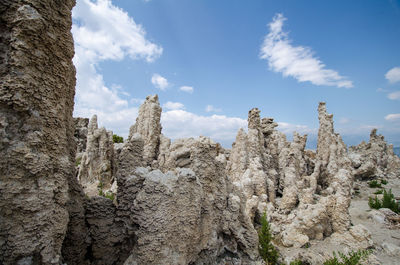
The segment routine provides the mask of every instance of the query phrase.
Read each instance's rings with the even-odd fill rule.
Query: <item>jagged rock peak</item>
[[[260,120],[260,110],[258,108],[254,108],[250,110],[248,114],[248,128],[251,129],[257,129],[259,128],[261,123]]]
[[[141,105],[139,109],[139,113],[135,124],[131,127],[130,131],[130,135],[133,135],[135,133],[139,133],[144,141],[144,160],[147,165],[151,165],[154,160],[157,160],[159,151],[160,139],[161,132],[162,128],[160,122],[162,109],[159,103],[158,94],[153,96],[147,96],[145,102]]]
[[[110,189],[114,179],[115,168],[114,153],[114,146],[112,136],[113,135],[112,131],[107,131],[104,127],[98,128],[97,120],[97,116],[93,115],[89,122],[86,149],[82,156],[79,170],[78,179],[84,189],[86,194],[90,196],[94,196],[98,195],[98,189],[107,190],[105,189]]]

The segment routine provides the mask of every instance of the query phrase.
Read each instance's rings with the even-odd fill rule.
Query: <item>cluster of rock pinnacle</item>
[[[296,249],[298,255],[312,264],[322,262],[305,248],[312,240],[330,240],[336,244],[344,243],[357,249],[370,247],[372,243],[369,232],[363,225],[351,225],[349,210],[355,179],[383,177],[398,178],[400,174],[400,159],[393,154],[393,150],[375,130],[371,131],[370,141],[348,149],[334,129],[332,115],[327,113],[325,102],[318,105],[319,126],[317,151],[305,150],[307,136],[294,133],[292,142],[288,141],[272,118],[261,118],[258,108],[250,110],[248,116],[248,130],[240,129],[230,151],[206,137],[180,139],[172,141],[163,135],[160,120],[162,111],[157,96],[148,96],[140,108],[139,114],[124,143],[114,144],[111,132],[97,126],[97,116],[88,119],[72,117],[75,82],[75,70],[72,63],[73,43],[71,32],[71,11],[75,1],[4,0],[0,3],[1,39],[0,54],[0,264],[199,264],[264,264],[258,253],[258,229],[260,216],[267,212],[276,246],[283,252]]]

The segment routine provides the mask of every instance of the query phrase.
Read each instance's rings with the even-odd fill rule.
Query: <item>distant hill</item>
[[[394,148],[394,153],[398,156],[400,157],[400,147],[394,147],[393,150]]]

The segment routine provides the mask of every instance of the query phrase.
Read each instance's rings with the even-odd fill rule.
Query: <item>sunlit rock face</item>
[[[393,145],[388,145],[383,136],[381,135],[377,135],[377,129],[372,129],[369,142],[365,143],[364,141],[357,146],[351,146],[349,149],[349,155],[351,160],[355,178],[360,179],[397,178],[400,174],[400,159],[393,151]]]
[[[0,4],[0,78],[1,82],[0,93],[0,264],[59,264],[61,260],[61,249],[69,221],[68,204],[73,193],[67,189],[76,182],[75,175],[75,164],[74,123],[72,116],[75,87],[75,69],[72,62],[74,47],[71,32],[71,10],[76,1],[71,0],[62,1],[34,0],[30,1],[14,0],[2,0]]]
[[[88,127],[86,149],[80,159],[78,179],[86,194],[91,197],[110,190],[114,181],[115,169],[114,151],[113,134],[111,131],[107,131],[104,127],[98,129],[97,118],[95,114],[90,120]]]
[[[307,136],[301,136],[294,132],[293,142],[288,142],[283,134],[275,130],[276,125],[271,118],[260,119],[259,109],[252,109],[249,114],[247,135],[243,129],[239,131],[227,164],[227,173],[234,185],[238,187],[246,198],[246,214],[251,218],[259,216],[266,211],[273,225],[275,233],[283,245],[288,247],[293,246],[300,247],[312,239],[321,239],[335,232],[346,232],[350,224],[348,209],[351,197],[352,179],[352,173],[346,147],[338,134],[334,133],[332,115],[326,113],[325,103],[320,103],[318,110],[320,125],[318,139],[318,147],[316,153],[305,151]]]

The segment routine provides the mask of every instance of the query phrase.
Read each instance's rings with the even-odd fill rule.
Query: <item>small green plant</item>
[[[372,188],[382,188],[381,184],[380,183],[379,184],[377,180],[373,180],[369,182],[368,183],[369,187]]]
[[[266,263],[268,265],[273,265],[277,264],[277,262],[279,254],[275,247],[272,243],[273,237],[271,234],[270,229],[270,225],[268,221],[267,220],[266,213],[264,213],[260,220],[261,226],[258,232],[259,244],[259,253],[260,255]]]
[[[101,196],[103,196],[104,198],[105,194],[102,189],[99,189],[98,195]]]
[[[80,157],[76,159],[76,166],[78,166],[82,163],[81,162],[82,157]]]
[[[382,188],[381,190],[379,190],[373,193],[377,195],[379,194],[383,194],[383,190],[384,191]]]
[[[388,181],[384,179],[381,179],[381,184],[385,185],[388,184]]]
[[[105,197],[111,200],[112,201],[114,201],[115,195],[111,192],[106,192],[104,196]]]
[[[369,198],[369,203],[370,208],[377,209],[384,208],[388,208],[392,210],[392,211],[396,213],[400,213],[400,203],[395,200],[393,195],[391,189],[387,192],[386,190],[383,190],[383,197],[381,200],[377,198],[377,196],[374,197],[376,198]]]
[[[346,255],[340,252],[338,252],[339,259],[337,256],[335,252],[333,252],[333,258],[327,260],[322,264],[325,265],[355,265],[362,264],[361,261],[364,261],[368,256],[371,252],[370,250],[360,250],[356,251],[351,251]]]
[[[115,134],[113,134],[113,142],[116,143],[123,143],[123,137],[119,136]]]

